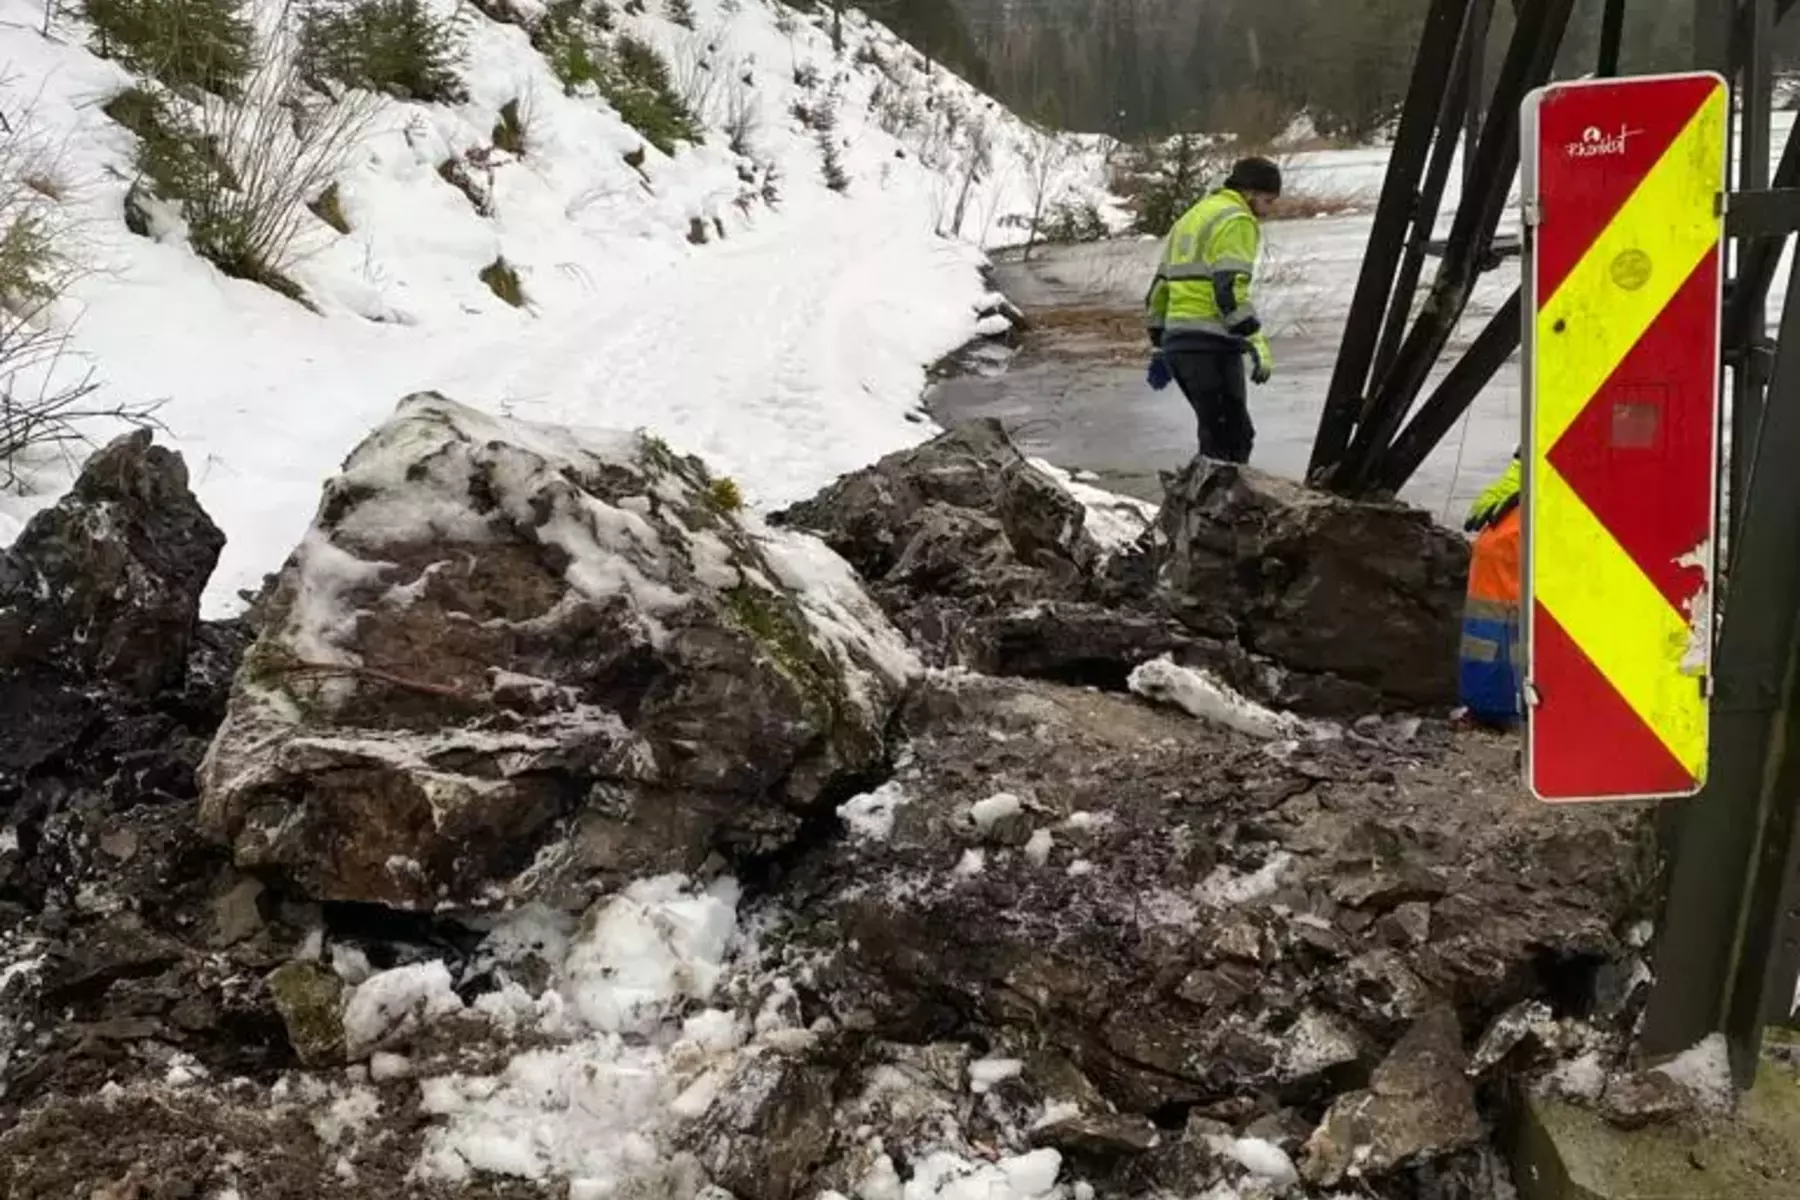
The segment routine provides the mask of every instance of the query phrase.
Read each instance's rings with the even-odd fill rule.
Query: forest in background
[[[1016,109],[1053,126],[1135,139],[1187,130],[1233,133],[1250,142],[1267,142],[1304,112],[1322,137],[1355,143],[1371,137],[1398,112],[1428,0],[869,0],[866,10]],[[1621,68],[1634,73],[1686,68],[1690,57],[1692,0],[1635,0],[1628,13]],[[1576,16],[1557,69],[1564,78],[1593,69],[1603,0],[1577,0]],[[1488,79],[1492,78],[1512,31],[1511,5],[1500,0],[1488,39]],[[1778,35],[1778,67],[1800,67],[1800,26]]]

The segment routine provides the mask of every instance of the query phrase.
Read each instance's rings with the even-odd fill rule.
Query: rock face
[[[1348,501],[1245,468],[1196,459],[1171,482],[1156,526],[1158,584],[1185,623],[1197,630],[1228,638],[1303,675],[1333,676],[1370,690],[1372,700],[1416,706],[1450,706],[1456,699],[1455,667],[1468,558],[1466,541],[1433,523],[1425,512],[1403,506]]]
[[[1183,665],[1204,667],[1259,701],[1314,714],[1347,715],[1394,707],[1447,707],[1455,701],[1455,666],[1467,557],[1465,542],[1416,510],[1329,498],[1254,471],[1198,460],[1170,482],[1162,512],[1134,547],[1106,547],[1089,531],[1087,509],[1059,483],[1025,459],[994,420],[967,424],[846,478],[776,519],[816,531],[863,575],[886,610],[934,663],[1120,688],[1135,666],[1168,653]]]
[[[410,397],[329,482],[314,525],[280,574],[206,767],[202,819],[242,868],[278,878],[312,897],[409,907],[478,906],[700,864],[711,852],[763,854],[789,842],[807,815],[884,761],[884,728],[910,656],[843,567],[808,538],[762,534],[734,510],[736,494],[655,440],[629,434],[578,440],[569,431],[496,420],[431,394]]]
[[[150,430],[139,430],[115,440],[88,460],[67,497],[29,522],[10,551],[0,553],[0,669],[49,668],[63,675],[97,680],[144,698],[182,684],[198,618],[199,598],[226,541],[189,491],[186,467],[178,453],[153,445]]]

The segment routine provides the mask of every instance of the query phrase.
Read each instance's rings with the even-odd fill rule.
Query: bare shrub
[[[669,59],[669,74],[673,92],[688,113],[703,117],[713,112],[716,98],[729,71],[729,65],[722,69],[714,62],[716,39],[689,32],[680,36]]]
[[[729,148],[736,154],[745,157],[754,157],[754,140],[759,129],[761,119],[753,84],[753,76],[746,74],[735,77],[725,88],[720,123],[727,136]]]
[[[969,124],[963,149],[958,193],[949,229],[953,236],[961,234],[968,205],[976,184],[980,182],[992,165],[993,137],[987,120],[984,116]]]
[[[1047,127],[1028,126],[1021,155],[1026,171],[1027,185],[1032,205],[1024,257],[1029,258],[1038,240],[1046,205],[1051,198],[1052,183],[1070,156],[1069,143]]]
[[[302,85],[292,25],[284,18],[275,23],[238,103],[205,95],[189,103],[160,88],[139,89],[132,126],[139,135],[138,171],[160,197],[179,204],[193,250],[228,275],[261,283],[298,300],[301,292],[286,275],[296,260],[310,200],[320,195],[339,173],[366,132],[380,101],[368,92],[356,92],[338,101],[324,100]]]
[[[1250,85],[1224,94],[1214,101],[1208,114],[1207,127],[1232,135],[1239,146],[1264,146],[1273,142],[1286,128],[1294,116],[1292,103],[1273,93]]]
[[[1043,241],[1054,244],[1086,243],[1104,240],[1109,234],[1108,227],[1097,206],[1090,200],[1073,201],[1063,200],[1050,205],[1048,216],[1038,225],[1038,235]]]
[[[75,366],[61,306],[70,289],[88,270],[79,253],[84,231],[65,203],[73,190],[54,149],[45,141],[33,107],[29,104],[0,115],[0,488],[20,488],[29,465],[47,453],[68,452],[91,444],[90,430],[121,424],[154,426],[157,403],[106,403],[97,399],[99,386],[91,371]],[[0,89],[12,82],[0,72]]]
[[[921,130],[926,127],[926,114],[917,97],[906,88],[891,83],[885,79],[878,82],[871,94],[871,103],[877,126],[897,139],[918,149],[915,143]]]
[[[1271,207],[1267,220],[1290,220],[1341,215],[1371,209],[1377,197],[1374,189],[1366,186],[1345,185],[1325,177],[1319,173],[1296,170],[1291,159],[1279,160],[1284,176],[1282,193]]]

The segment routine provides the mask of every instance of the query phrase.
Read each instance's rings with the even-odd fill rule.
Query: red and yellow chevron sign
[[[1721,274],[1728,110],[1727,85],[1713,73],[1552,84],[1527,99],[1524,115],[1528,241],[1527,273],[1535,314],[1526,337],[1527,774],[1533,792],[1546,802],[1692,795],[1703,782],[1707,760],[1719,410]]]

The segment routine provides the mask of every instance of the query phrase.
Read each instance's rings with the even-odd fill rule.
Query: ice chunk
[[[1288,1154],[1275,1144],[1262,1138],[1247,1137],[1234,1139],[1227,1149],[1228,1155],[1252,1173],[1282,1185],[1290,1185],[1298,1181],[1298,1174]]]
[[[837,813],[849,828],[853,836],[860,840],[886,842],[892,837],[895,821],[895,810],[907,801],[907,795],[897,782],[890,781],[873,791],[856,796],[839,806]]]
[[[980,1094],[987,1092],[996,1084],[1006,1079],[1017,1077],[1022,1072],[1023,1064],[1021,1060],[1008,1058],[988,1058],[972,1062],[968,1067],[971,1091]]]
[[[1273,894],[1279,887],[1283,877],[1293,860],[1288,851],[1276,851],[1254,873],[1240,874],[1223,864],[1216,867],[1195,888],[1195,898],[1203,904],[1217,908],[1230,907],[1251,902]]]
[[[1038,829],[1030,836],[1023,849],[1024,853],[1028,860],[1038,867],[1043,867],[1048,863],[1054,844],[1054,837],[1048,829]]]
[[[702,891],[693,891],[683,876],[666,876],[631,884],[624,893],[596,904],[575,936],[563,970],[562,991],[576,1015],[591,1028],[611,1033],[648,1033],[684,999],[707,1001],[717,980],[735,924],[738,889],[734,881],[723,880]]]
[[[463,1003],[453,990],[451,977],[444,963],[437,960],[400,967],[373,975],[353,990],[346,1005],[343,1022],[347,1050],[352,1058],[359,1058],[387,1040],[410,1033],[425,1022],[462,1010]]]
[[[1023,805],[1018,796],[1002,791],[970,805],[969,813],[976,826],[984,832],[991,830],[997,823],[1022,811]]]
[[[1131,691],[1149,700],[1178,707],[1197,718],[1215,723],[1251,736],[1266,739],[1301,737],[1310,731],[1307,724],[1291,713],[1278,712],[1248,699],[1207,671],[1177,665],[1167,655],[1140,665],[1132,672],[1127,681]]]
[[[1653,1068],[1688,1089],[1703,1107],[1716,1112],[1728,1111],[1733,1105],[1735,1096],[1727,1044],[1723,1034],[1715,1032],[1668,1062]]]

